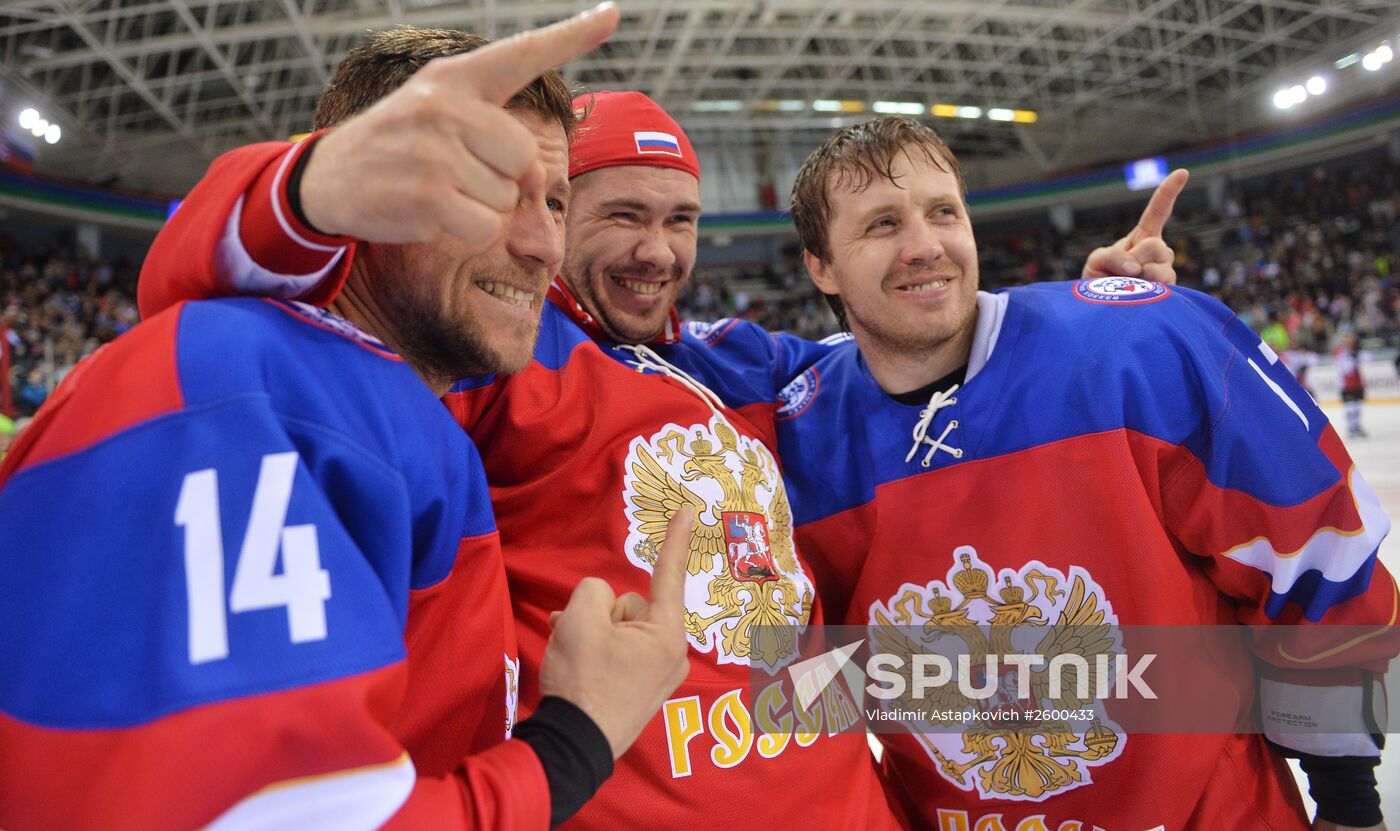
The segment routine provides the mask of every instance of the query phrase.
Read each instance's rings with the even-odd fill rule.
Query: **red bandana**
[[[578,124],[571,141],[570,178],[605,167],[625,165],[641,165],[674,168],[700,178],[699,163],[689,140],[675,120],[642,92],[588,92],[574,99],[575,110],[585,116]]]

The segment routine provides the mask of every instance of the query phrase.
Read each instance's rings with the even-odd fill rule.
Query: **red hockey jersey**
[[[563,607],[574,585],[586,575],[605,578],[617,592],[645,591],[667,519],[681,503],[697,508],[687,588],[686,626],[692,649],[691,674],[592,800],[566,827],[580,829],[673,827],[725,829],[787,827],[799,821],[809,828],[878,828],[895,826],[863,734],[841,734],[818,707],[796,714],[780,670],[794,655],[794,636],[822,619],[820,605],[792,538],[791,512],[776,459],[770,450],[777,387],[817,352],[802,341],[770,337],[754,326],[735,322],[681,331],[639,353],[589,338],[576,305],[556,286],[546,307],[536,357],[521,374],[462,381],[443,400],[482,451],[504,549],[523,666],[520,706],[527,712],[538,699],[537,672],[549,631],[549,612]],[[182,250],[183,268],[153,256],[141,278],[143,313],[178,298],[240,291],[285,292],[324,301],[334,294],[353,250],[346,241],[314,237],[291,221],[277,175],[300,148],[263,144],[233,152],[218,161],[159,237],[154,251]],[[766,691],[756,712],[745,702],[754,676]],[[787,627],[788,637],[766,636]]]

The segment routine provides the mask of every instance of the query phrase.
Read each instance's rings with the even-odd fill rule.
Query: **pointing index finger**
[[[1131,236],[1130,246],[1146,238],[1161,237],[1166,223],[1171,217],[1176,199],[1183,190],[1189,178],[1189,173],[1184,169],[1179,169],[1172,172],[1158,185]]]
[[[649,613],[663,620],[678,619],[684,606],[684,594],[694,510],[690,505],[683,505],[675,513],[668,524],[665,539],[655,565],[650,586],[650,606]]]
[[[545,27],[520,33],[453,59],[465,78],[470,80],[484,99],[498,105],[504,105],[514,94],[547,71],[580,57],[598,46],[610,36],[618,25],[620,14],[615,3],[609,0],[587,11]]]

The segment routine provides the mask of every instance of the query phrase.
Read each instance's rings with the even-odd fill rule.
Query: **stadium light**
[[[925,107],[922,103],[910,102],[877,101],[873,103],[872,108],[875,112],[885,114],[922,115],[925,111]]]
[[[1295,104],[1301,104],[1307,99],[1308,94],[1303,85],[1294,85],[1288,89]]]
[[[39,118],[30,129],[31,134],[37,138],[43,136],[49,125],[49,122],[45,119]]]
[[[1305,85],[1307,93],[1314,96],[1321,96],[1327,89],[1327,80],[1323,77],[1319,75],[1309,78]]]
[[[1393,60],[1394,54],[1391,48],[1388,44],[1383,44],[1375,50],[1375,54],[1379,57],[1382,64],[1389,63]]]
[[[44,140],[51,145],[58,143],[61,138],[62,132],[60,126],[56,124],[49,124],[44,134]]]
[[[1374,72],[1380,69],[1383,64],[1383,62],[1379,54],[1375,52],[1371,52],[1364,56],[1361,63],[1364,69]]]
[[[743,102],[736,100],[705,100],[692,102],[690,106],[691,110],[699,112],[720,112],[737,111],[742,110],[744,106]]]
[[[26,108],[18,115],[18,123],[23,130],[31,130],[40,118],[38,111],[32,108]]]
[[[1292,107],[1294,103],[1291,93],[1287,88],[1276,92],[1273,97],[1273,103],[1275,107],[1281,110],[1286,110]]]

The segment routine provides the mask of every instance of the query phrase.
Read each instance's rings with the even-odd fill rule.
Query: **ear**
[[[810,251],[803,249],[803,261],[811,279],[821,293],[834,295],[840,294],[830,263],[824,261]]]

